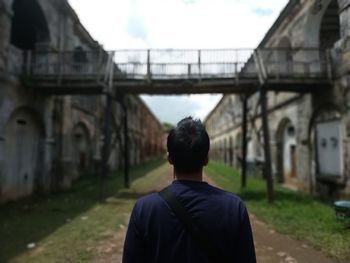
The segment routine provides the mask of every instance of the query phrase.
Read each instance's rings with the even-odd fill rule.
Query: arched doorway
[[[246,159],[248,163],[254,163],[255,161],[255,146],[256,148],[255,144],[254,139],[253,137],[249,137],[247,145],[247,155]]]
[[[12,7],[13,9],[13,15],[11,33],[11,44],[22,50],[33,50],[38,43],[46,43],[50,42],[50,35],[46,18],[40,6],[36,0],[14,0]]]
[[[293,55],[291,51],[292,47],[289,37],[285,36],[284,35],[279,42],[278,47],[279,48],[275,53],[276,58],[277,62],[276,66],[278,67],[276,72],[278,72],[278,75],[283,76],[288,76],[293,69]]]
[[[234,166],[233,160],[235,159],[233,157],[234,153],[234,149],[233,140],[232,136],[230,136],[229,141],[229,164],[231,167]]]
[[[320,27],[319,38],[319,46],[321,51],[320,54],[320,59],[323,61],[327,61],[325,50],[332,49],[337,41],[341,38],[340,33],[340,29],[339,6],[337,0],[332,0],[328,5],[322,18]],[[323,66],[323,71],[326,72],[326,65]]]
[[[326,9],[321,21],[319,38],[320,45],[320,49],[323,50],[331,48],[333,48],[334,44],[340,39],[340,27],[339,10],[339,6],[337,1],[335,0],[331,0]]]
[[[336,41],[340,39],[340,23],[339,8],[338,1],[334,0],[323,0],[321,1],[315,1],[314,6],[310,8],[306,18],[305,24],[303,28],[304,47],[318,47],[323,49],[332,48]],[[310,54],[310,56],[316,56],[316,54],[314,55]]]
[[[224,164],[225,164],[225,140],[223,139],[221,139],[220,150],[220,162]]]
[[[73,132],[73,158],[76,169],[78,176],[84,175],[85,174],[89,171],[91,159],[91,140],[88,129],[87,128],[85,124],[81,123],[79,123],[74,127]]]
[[[223,153],[224,157],[223,155],[224,164],[227,165],[228,161],[228,150],[227,143],[227,139],[225,138],[223,142]]]
[[[13,112],[8,121],[5,130],[5,144],[4,169],[2,172],[2,196],[7,200],[28,196],[33,193],[41,178],[41,173],[43,170],[43,155],[44,157],[43,148],[44,130],[41,122],[36,112],[29,108],[20,108]]]
[[[236,167],[240,167],[242,163],[241,164],[242,160],[242,137],[241,133],[239,133],[236,135],[235,144],[235,150],[236,154],[235,165]]]
[[[290,119],[286,118],[280,122],[277,131],[276,136],[277,150],[276,148],[277,157],[276,155],[277,165],[277,178],[280,183],[295,183],[297,176],[297,171],[296,140],[296,135],[295,128]]]

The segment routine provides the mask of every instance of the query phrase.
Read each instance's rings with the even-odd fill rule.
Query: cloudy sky
[[[288,1],[283,0],[145,0],[68,0],[79,16],[81,21],[89,31],[93,37],[109,50],[117,49],[180,48],[252,48],[256,47]],[[175,123],[184,116],[191,115],[203,119],[220,99],[222,95],[192,95],[188,96],[175,96],[171,97],[157,96],[141,96],[160,120]]]

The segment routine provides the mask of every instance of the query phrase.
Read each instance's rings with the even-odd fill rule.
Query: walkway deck
[[[317,92],[317,90],[331,86],[333,76],[332,63],[327,53],[316,49],[271,49],[255,50],[237,49],[207,50],[169,50],[120,50],[107,53],[77,51],[73,52],[47,53],[34,53],[30,58],[26,72],[30,79],[27,85],[49,94],[99,94],[110,89],[116,92],[140,94],[184,94],[217,93],[243,93],[248,94],[256,91],[263,82],[266,89],[275,91],[306,92]]]

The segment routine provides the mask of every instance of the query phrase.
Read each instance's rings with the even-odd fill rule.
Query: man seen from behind
[[[173,167],[174,181],[167,189],[170,193],[182,206],[193,223],[193,227],[188,227],[164,198],[158,192],[148,195],[138,200],[134,207],[130,220],[124,247],[123,263],[139,263],[143,262],[156,263],[204,263],[209,262],[256,263],[255,251],[249,217],[245,206],[238,196],[214,187],[203,181],[203,167],[208,164],[208,156],[210,145],[209,137],[203,124],[198,120],[187,117],[179,122],[175,128],[170,131],[167,139],[168,161]],[[201,242],[192,232],[198,231],[208,242]],[[211,258],[213,254],[218,256],[217,260]]]

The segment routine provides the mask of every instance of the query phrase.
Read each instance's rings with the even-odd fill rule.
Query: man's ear
[[[173,162],[169,154],[169,151],[167,154],[167,159],[169,163],[169,164],[173,165]]]
[[[207,156],[204,161],[203,166],[207,166],[209,161],[209,156]]]

